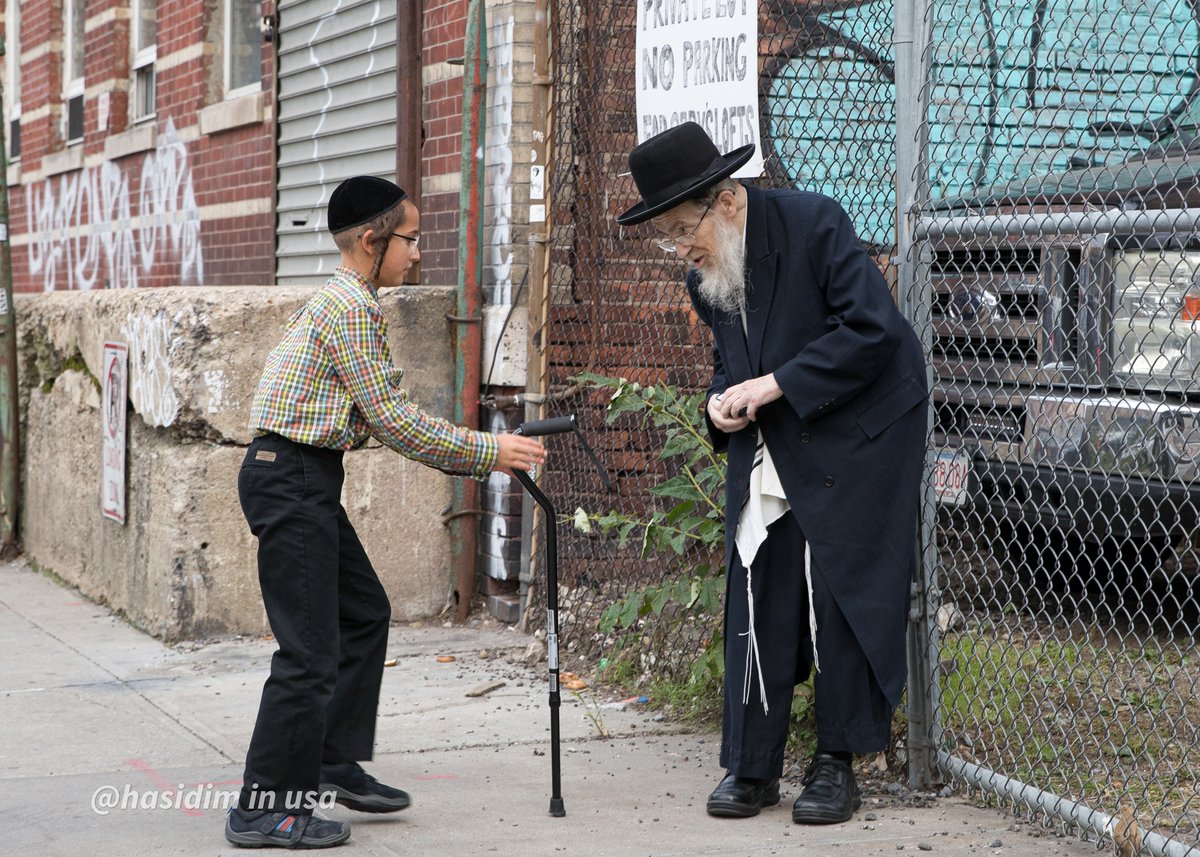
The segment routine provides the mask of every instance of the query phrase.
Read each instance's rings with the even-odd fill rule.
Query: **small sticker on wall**
[[[538,204],[534,205],[530,205],[529,212],[529,223],[539,223],[545,221],[546,213],[546,206],[543,204]]]
[[[110,109],[110,92],[104,91],[97,96],[97,122],[98,130],[103,131],[107,130],[109,125]]]

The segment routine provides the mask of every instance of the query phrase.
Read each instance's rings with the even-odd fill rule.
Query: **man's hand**
[[[718,394],[709,398],[706,407],[709,418],[717,429],[726,433],[733,433],[739,431],[746,426],[750,421],[744,417],[738,418],[730,418],[722,411],[723,394]]]
[[[513,470],[529,471],[534,465],[539,466],[545,462],[546,454],[544,447],[539,441],[519,435],[505,434],[496,435],[499,446],[497,458],[493,470],[513,477]]]
[[[772,374],[754,378],[728,388],[722,395],[719,404],[723,416],[728,420],[743,418],[748,421],[755,420],[759,409],[782,396],[782,391]],[[718,397],[713,397],[710,404]]]

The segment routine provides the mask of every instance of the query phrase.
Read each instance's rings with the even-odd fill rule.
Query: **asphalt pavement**
[[[792,823],[789,811],[800,785],[785,781],[782,803],[750,819],[712,819],[704,812],[704,799],[723,773],[716,762],[720,736],[691,732],[648,706],[592,688],[565,695],[562,711],[562,788],[566,817],[549,816],[550,758],[545,666],[525,663],[530,637],[479,618],[464,626],[434,621],[393,627],[383,683],[375,758],[364,766],[379,779],[412,793],[413,807],[391,815],[364,815],[337,807],[317,813],[352,822],[352,839],[331,853],[383,855],[643,855],[894,854],[898,851],[938,855],[1095,855],[1095,847],[960,797],[912,794],[899,783],[866,795],[863,808],[846,824],[806,828]],[[223,839],[224,809],[240,786],[244,755],[274,644],[268,639],[247,637],[169,646],[131,627],[112,611],[33,571],[19,560],[0,569],[0,853],[44,857],[237,854]]]

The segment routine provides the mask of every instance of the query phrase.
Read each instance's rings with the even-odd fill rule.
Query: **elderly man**
[[[752,144],[722,156],[700,126],[689,122],[648,139],[630,152],[630,168],[642,201],[616,218],[623,225],[651,220],[662,238],[658,245],[691,263],[685,285],[697,314],[713,333],[713,368],[705,412],[714,448],[727,450],[726,523],[725,699],[720,763],[728,772],[706,801],[713,816],[748,817],[778,802],[793,687],[815,669],[817,747],[791,815],[797,824],[844,823],[861,803],[851,764],[852,754],[885,750],[906,674],[905,634],[927,420],[926,366],[918,339],[895,305],[887,285],[836,201],[811,192],[759,189],[728,178],[754,153]]]

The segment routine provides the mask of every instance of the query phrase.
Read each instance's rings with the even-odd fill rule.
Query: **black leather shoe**
[[[751,817],[757,815],[763,807],[777,805],[780,801],[779,783],[778,778],[762,779],[739,777],[729,774],[719,784],[708,798],[706,808],[709,815],[720,817]]]
[[[821,824],[840,823],[849,820],[861,804],[861,796],[850,764],[826,753],[817,753],[809,765],[802,779],[804,789],[794,804],[792,812],[793,821],[802,824]]]

